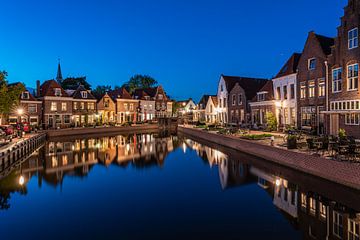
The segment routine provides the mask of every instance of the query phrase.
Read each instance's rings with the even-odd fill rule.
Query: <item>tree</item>
[[[25,88],[23,84],[17,84],[9,85],[6,80],[7,74],[8,73],[4,71],[0,71],[0,115],[5,116],[11,113],[19,103],[19,97],[21,93],[25,90]]]
[[[111,91],[112,89],[113,88],[109,85],[100,85],[96,87],[92,92],[94,95],[99,97],[103,95],[107,92]]]
[[[270,131],[276,131],[277,129],[277,120],[275,116],[272,112],[267,112],[266,115],[267,130]]]
[[[148,88],[156,86],[158,83],[155,79],[150,76],[146,75],[143,75],[137,74],[133,76],[132,76],[129,81],[122,85],[131,93],[133,93],[136,89],[143,88]]]
[[[85,89],[91,90],[91,85],[87,82],[86,77],[87,76],[83,76],[79,77],[69,77],[65,79],[60,83],[62,88],[67,89],[75,90],[77,89],[79,85],[83,85]]]

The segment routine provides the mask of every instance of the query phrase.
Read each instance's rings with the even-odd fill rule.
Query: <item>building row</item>
[[[340,129],[344,129],[351,136],[360,137],[360,105],[359,72],[360,52],[358,36],[359,35],[360,7],[360,1],[350,0],[344,10],[344,15],[341,19],[341,24],[338,28],[337,37],[328,37],[317,34],[313,31],[309,33],[302,52],[292,54],[277,74],[271,79],[246,78],[242,77],[221,75],[217,88],[217,93],[213,95],[204,95],[193,110],[193,120],[229,125],[240,124],[262,126],[266,125],[266,115],[269,111],[276,117],[279,129],[289,126],[308,130],[318,134],[338,135]]]
[[[57,76],[56,80],[49,80],[41,83],[37,81],[35,91],[25,90],[20,97],[19,105],[9,116],[9,123],[27,122],[34,126],[41,127],[45,129],[51,129],[86,126],[92,126],[98,124],[120,124],[151,121],[155,120],[160,117],[172,117],[172,102],[166,94],[162,86],[136,90],[132,95],[123,87],[107,92],[101,96],[97,96],[80,84],[75,90],[63,89],[60,83],[62,79],[61,68],[59,63]]]

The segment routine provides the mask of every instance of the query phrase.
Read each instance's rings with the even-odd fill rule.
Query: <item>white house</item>
[[[301,54],[295,52],[288,60],[273,80],[272,78],[274,91],[276,109],[275,110],[278,123],[281,126],[297,126],[297,95],[296,91],[297,87],[297,70],[298,64]]]
[[[217,96],[209,96],[205,109],[205,119],[206,123],[208,123],[213,124],[218,122],[218,115],[217,115],[219,110],[218,109],[218,100]]]

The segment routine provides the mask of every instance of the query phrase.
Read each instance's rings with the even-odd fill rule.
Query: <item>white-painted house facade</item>
[[[289,126],[296,127],[298,122],[297,115],[297,90],[297,67],[301,54],[294,53],[289,59],[280,71],[275,78],[272,79],[273,83],[273,88],[275,100],[275,113],[277,120],[278,124],[282,126]]]
[[[219,122],[223,124],[229,123],[228,122],[228,110],[227,105],[229,93],[231,90],[232,89],[227,89],[227,85],[223,76],[221,76],[218,85],[218,89],[217,93],[218,103],[217,113]]]
[[[212,124],[218,123],[218,100],[217,96],[210,96],[208,99],[205,109],[205,119],[206,123],[211,124]]]

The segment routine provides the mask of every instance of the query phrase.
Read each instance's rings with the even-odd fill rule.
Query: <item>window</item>
[[[359,119],[360,114],[350,113],[352,114],[346,114],[345,119],[345,125],[360,125],[360,120],[359,122],[360,117]]]
[[[290,99],[295,99],[295,86],[296,85],[292,84],[290,86]]]
[[[234,93],[232,96],[232,105],[235,106],[236,104],[236,96]]]
[[[223,107],[226,108],[227,106],[226,102],[226,98],[224,98],[223,103]]]
[[[80,102],[80,109],[83,110],[85,109],[85,103],[84,102]]]
[[[348,86],[348,90],[357,90],[358,88],[358,64],[353,64],[355,65],[349,65],[348,68],[348,82],[347,80]]]
[[[319,204],[319,209],[320,217],[324,219],[326,219],[327,214],[326,207],[321,201]]]
[[[352,219],[349,219],[348,222],[348,239],[351,240],[358,240],[360,239],[359,228],[359,223]]]
[[[312,197],[309,198],[309,203],[310,213],[313,215],[315,215],[316,211],[316,200]]]
[[[333,78],[332,92],[338,92],[342,91],[342,68],[338,68],[333,70],[332,78]]]
[[[29,99],[29,92],[23,92],[22,95],[22,99]]]
[[[73,110],[77,110],[77,102],[73,102]]]
[[[239,94],[238,97],[238,105],[242,105],[242,94]]]
[[[260,103],[260,101],[265,101],[265,93],[258,93],[257,98],[257,99]]]
[[[286,90],[288,90],[287,86],[283,86],[283,96],[285,100],[288,99],[288,91]]]
[[[59,88],[54,88],[54,92],[55,96],[59,96],[57,97],[61,96],[61,89]]]
[[[88,105],[87,105],[89,110],[94,110],[95,108],[95,104],[93,103],[88,103]]]
[[[334,235],[340,238],[342,238],[343,234],[343,216],[339,213],[335,211],[334,210],[333,217],[333,231]]]
[[[130,111],[133,111],[134,109],[134,104],[131,103],[130,106]]]
[[[88,92],[86,91],[81,91],[81,94],[82,98],[87,98],[88,96]]]
[[[296,112],[295,108],[290,108],[291,119],[290,120],[291,125],[295,125],[296,116]]]
[[[124,107],[125,111],[128,111],[128,104],[126,103],[124,103]]]
[[[63,102],[62,101],[61,107],[62,111],[67,111],[67,103]]]
[[[309,98],[314,98],[315,96],[315,81],[309,81]]]
[[[316,67],[316,58],[312,58],[308,60],[308,69],[310,70],[314,70]]]
[[[324,97],[325,95],[326,90],[325,85],[325,80],[323,79],[319,79],[318,82],[318,96],[320,97]]]
[[[224,88],[223,90],[223,85],[221,83],[220,89],[221,87],[221,92],[223,92]]]
[[[358,28],[355,28],[351,30],[348,33],[348,47],[349,49],[353,49],[358,47]]]
[[[289,108],[284,108],[284,118],[285,124],[290,124],[289,117]]]
[[[305,209],[306,209],[307,203],[307,199],[306,194],[302,193],[301,194],[301,207]]]
[[[36,113],[37,111],[37,105],[35,104],[29,104],[28,107],[28,113]]]
[[[57,103],[55,102],[51,102],[51,105],[50,110],[53,111],[57,111]]]
[[[65,124],[69,124],[70,122],[70,115],[65,115],[64,118],[64,122]]]
[[[306,83],[304,82],[301,83],[300,92],[300,97],[301,99],[305,99],[306,97]]]
[[[162,94],[158,94],[158,99],[161,100],[163,99],[163,95]]]
[[[281,100],[281,88],[279,87],[278,86],[276,91],[277,95],[277,100]]]

